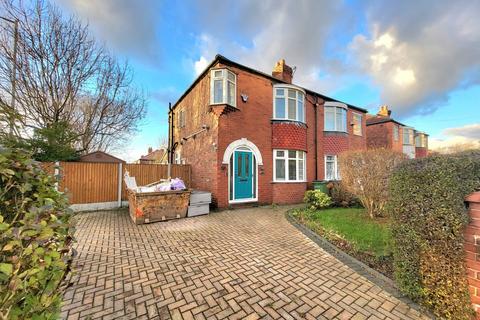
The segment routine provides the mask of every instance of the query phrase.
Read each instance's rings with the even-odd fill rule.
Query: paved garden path
[[[417,319],[421,317],[418,312],[358,274],[319,247],[290,224],[284,217],[285,208],[280,207],[275,209],[269,208],[246,209],[214,213],[208,216],[137,226],[132,223],[126,211],[114,211],[80,214],[76,234],[78,255],[73,264],[78,273],[71,278],[73,284],[65,293],[62,317],[70,319],[253,319],[261,318],[314,319]]]

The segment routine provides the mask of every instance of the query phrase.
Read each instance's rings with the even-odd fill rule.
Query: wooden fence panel
[[[60,162],[61,171],[60,169],[61,176],[60,189],[68,194],[71,204],[98,203],[116,201],[118,200],[118,163],[99,163],[77,162]]]
[[[60,162],[60,173],[59,190],[67,193],[71,204],[101,203],[118,201],[119,175],[119,163],[101,163],[79,162]],[[123,175],[127,169],[131,176],[135,178],[138,186],[144,185],[168,178],[168,165],[150,164],[122,164],[122,177],[121,175],[122,201],[127,199],[126,187],[123,181]],[[187,187],[190,187],[191,181],[191,167],[188,165],[171,165],[171,176],[181,178],[185,183]],[[46,163],[40,164],[45,171],[53,175],[55,171],[55,163]]]

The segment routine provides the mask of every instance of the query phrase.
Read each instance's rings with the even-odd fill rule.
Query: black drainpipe
[[[173,153],[174,135],[173,137],[174,131],[174,115],[173,110],[171,106],[171,102],[169,102],[169,113],[168,111],[169,119],[169,126],[170,132],[168,136],[168,152],[169,162],[170,164],[173,163]]]
[[[318,98],[319,97],[315,96],[315,103],[313,104],[314,108],[314,144],[315,148],[314,152],[315,166],[315,180],[318,180],[318,142],[317,133],[318,127],[317,111],[318,103],[317,104]]]

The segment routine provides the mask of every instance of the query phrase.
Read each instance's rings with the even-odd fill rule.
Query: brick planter
[[[466,264],[467,270],[467,276],[468,280],[472,305],[477,314],[476,319],[480,319],[480,192],[476,192],[469,195],[465,200],[468,204],[469,215],[471,220],[464,233],[465,237]]]

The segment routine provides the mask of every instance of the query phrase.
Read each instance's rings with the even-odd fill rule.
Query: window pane
[[[304,121],[304,106],[303,101],[299,100],[298,103],[298,119],[296,120],[300,121]]]
[[[334,164],[333,162],[328,160],[328,158],[327,157],[326,166],[326,175],[325,179],[328,180],[333,180],[334,178]]]
[[[304,162],[303,160],[299,160],[298,163],[298,179],[300,180],[304,180]]]
[[[279,96],[284,96],[284,89],[276,89],[276,95]]]
[[[343,131],[343,121],[342,116],[343,118],[342,110],[344,109],[340,108],[336,108],[336,112],[335,119],[336,123],[335,125],[336,131]]]
[[[294,160],[288,160],[288,176],[289,180],[293,180],[293,181],[297,180],[296,163],[298,161]]]
[[[277,158],[278,157],[284,157],[285,156],[285,152],[283,150],[281,151],[280,150],[276,151]]]
[[[302,92],[298,92],[298,100],[303,103],[304,99],[304,94]]]
[[[275,176],[276,174],[276,180],[285,180],[285,160],[281,159],[276,159],[275,165],[276,167],[276,171]]]
[[[296,159],[296,151],[290,150],[288,152],[288,157],[291,159]]]
[[[228,80],[233,81],[231,82],[235,82],[235,76],[232,72],[228,72]]]
[[[335,129],[335,125],[334,108],[329,107],[325,107],[325,118],[324,129],[327,131],[334,131]]]
[[[214,72],[214,77],[222,77],[222,70],[219,70],[217,71]]]
[[[227,89],[228,95],[228,101],[227,99],[229,105],[235,106],[235,84],[229,81],[227,83],[228,91]]]
[[[285,117],[285,98],[276,98],[275,103],[275,109],[276,115],[275,113],[275,118],[284,119]]]
[[[291,120],[296,120],[297,113],[296,108],[296,100],[288,98],[288,119]]]
[[[222,103],[223,101],[223,81],[221,80],[215,80],[214,83],[214,103]]]
[[[343,131],[347,132],[347,110],[346,110],[342,108],[342,126],[341,131]]]
[[[296,98],[296,90],[292,89],[288,89],[288,97],[291,98]]]

